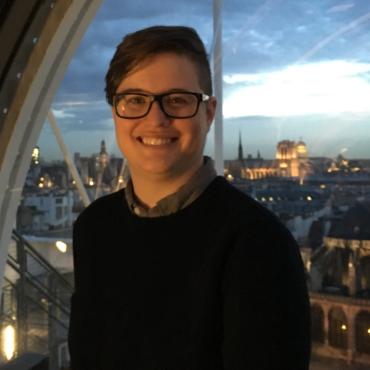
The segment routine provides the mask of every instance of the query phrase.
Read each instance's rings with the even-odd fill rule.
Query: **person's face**
[[[125,119],[118,117],[113,107],[113,115],[118,145],[126,158],[133,176],[138,175],[142,176],[153,175],[169,178],[177,178],[194,172],[202,164],[203,150],[207,133],[214,117],[216,104],[215,97],[208,102],[202,102],[196,115],[192,118],[180,119],[167,117],[160,107],[158,102],[154,102],[147,116],[136,119]],[[140,64],[122,80],[115,93],[121,93],[127,90],[152,94],[159,94],[179,90],[194,92],[204,92],[199,84],[197,71],[193,62],[187,57],[170,53],[163,53],[144,61]]]

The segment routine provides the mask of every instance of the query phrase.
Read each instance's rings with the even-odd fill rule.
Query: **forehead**
[[[182,89],[200,91],[200,85],[196,65],[189,57],[173,53],[162,53],[147,58],[141,62],[123,78],[118,87],[117,91],[119,92],[125,89],[135,89],[135,88],[157,93],[173,89]]]

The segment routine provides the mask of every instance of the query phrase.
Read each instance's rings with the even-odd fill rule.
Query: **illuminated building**
[[[71,227],[75,216],[73,213],[73,206],[74,204],[73,193],[69,191],[52,189],[43,189],[39,192],[25,194],[18,211],[17,218],[17,228],[23,232],[31,233],[34,231],[41,231],[62,229]]]
[[[340,219],[336,218],[332,219],[328,235],[323,238],[322,246],[315,250],[311,258],[309,270],[310,274],[311,293],[312,337],[314,352],[319,355],[345,359],[349,362],[370,364],[370,233],[370,225],[368,221],[370,216],[370,204],[362,203],[349,208]]]
[[[39,164],[40,162],[40,148],[37,146],[33,149],[32,154],[32,161],[31,163],[35,165]]]
[[[314,277],[312,281],[314,290],[329,291],[335,290],[339,293],[346,295],[370,298],[370,225],[368,221],[370,216],[370,205],[366,203],[358,203],[348,209],[341,218],[333,218],[330,222],[330,229],[327,235],[323,238],[323,242],[321,248],[317,249],[313,255],[311,260]]]
[[[100,150],[98,154],[94,154],[89,157],[82,157],[79,152],[74,154],[74,161],[83,182],[88,187],[96,187],[98,193],[107,193],[116,189],[117,183],[119,183],[120,173],[122,167],[123,159],[108,154],[104,140],[101,140]]]
[[[277,164],[278,168],[278,176],[282,177],[286,177],[299,178],[303,180],[307,174],[307,166],[308,154],[306,144],[302,141],[296,142],[288,140],[284,140],[279,142],[277,146],[276,157]]]
[[[244,159],[243,152],[243,148],[241,139],[241,135],[239,135],[238,156],[238,160],[233,160],[225,161],[226,174],[231,174],[233,177],[251,180],[256,180],[271,177],[280,177],[297,178],[302,182],[310,172],[310,165],[308,159],[308,153],[306,144],[302,141],[296,142],[288,140],[280,141],[277,145],[275,159],[271,160],[262,159],[259,150],[256,158],[249,155]]]

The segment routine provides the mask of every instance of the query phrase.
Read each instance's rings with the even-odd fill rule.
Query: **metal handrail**
[[[48,300],[54,304],[64,313],[68,316],[70,316],[70,308],[65,305],[57,298],[55,297],[45,285],[40,283],[32,274],[28,273],[28,275],[26,272],[25,276],[26,280],[35,288],[44,295]],[[12,268],[19,274],[21,273],[21,272],[18,266],[13,262],[14,258],[9,258],[8,256],[7,264]]]
[[[67,330],[68,330],[68,326],[64,323],[58,318],[50,313],[48,309],[46,308],[36,300],[28,296],[27,299],[31,301],[33,303],[39,308],[47,314],[49,318],[51,318],[57,322],[60,326]],[[57,303],[56,305],[57,307],[62,310],[62,309]],[[69,313],[66,313],[68,316],[69,316]],[[63,312],[65,313],[64,311]]]
[[[33,277],[33,275],[27,276],[29,275],[25,275],[25,278],[37,291],[42,293],[48,300],[54,304],[65,313],[65,314],[69,316],[70,315],[70,311],[68,307],[62,303],[60,301],[58,298],[55,298],[48,288],[43,284],[41,284],[38,280]],[[20,273],[20,271],[17,266],[15,266],[12,262],[8,261],[8,265],[12,267],[16,272]],[[32,299],[29,296],[28,299]]]
[[[57,309],[68,318],[70,315],[70,308],[68,304],[64,303],[62,299],[51,289],[49,285],[40,280],[38,277],[28,270],[27,257],[32,259],[45,272],[45,276],[51,276],[57,287],[62,287],[64,292],[64,293],[72,295],[73,291],[73,287],[65,277],[42,256],[26,239],[15,230],[13,229],[12,238],[17,244],[20,249],[17,249],[17,253],[16,257],[8,253],[7,263],[17,274],[33,287]],[[50,318],[56,321],[59,325],[65,329],[68,329],[67,325],[54,315],[45,307],[41,303],[29,296],[27,296],[27,300],[31,301],[43,311],[47,313]],[[5,280],[14,288],[16,288],[16,284],[5,277]]]
[[[35,248],[21,235],[15,230],[13,230],[12,235],[13,240],[21,242],[25,247],[25,251],[27,252],[34,258],[50,272],[60,280],[64,283],[63,284],[71,291],[72,294],[74,288],[73,287],[56,268],[51,265],[39,252],[37,252]]]

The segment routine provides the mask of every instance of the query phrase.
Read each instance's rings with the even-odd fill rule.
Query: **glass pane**
[[[370,14],[370,2],[363,0],[353,2],[312,0],[308,1],[264,1],[224,0],[222,13],[223,51],[223,115],[225,174],[229,181],[278,215],[299,243],[310,286],[312,316],[317,318],[312,327],[314,357],[311,370],[332,369],[358,369],[360,365],[346,365],[348,360],[358,361],[356,350],[362,354],[361,361],[370,363],[363,355],[369,353],[368,328],[370,305],[370,227],[370,104],[370,54],[368,45]],[[46,122],[33,156],[17,218],[17,230],[26,240],[13,235],[3,287],[2,323],[14,325],[18,334],[18,355],[27,350],[45,353],[54,348],[53,359],[61,366],[67,366],[68,358],[66,347],[69,303],[73,278],[71,239],[73,221],[84,208],[83,201],[48,123]],[[121,188],[127,179],[127,167],[116,144],[110,106],[105,102],[104,77],[115,48],[125,34],[147,26],[162,24],[180,24],[195,27],[206,44],[212,64],[214,43],[212,9],[213,1],[163,1],[159,2],[106,0],[102,5],[86,33],[69,66],[52,106],[53,111],[86,190],[92,200]],[[207,155],[214,157],[213,130],[210,131],[205,150]],[[354,306],[362,306],[358,314]],[[356,338],[357,346],[349,338]]]

